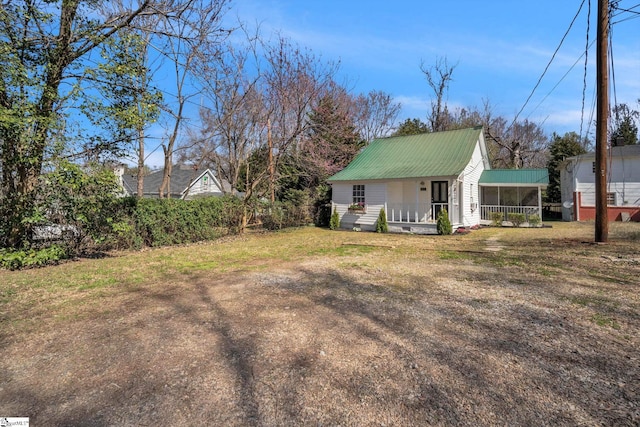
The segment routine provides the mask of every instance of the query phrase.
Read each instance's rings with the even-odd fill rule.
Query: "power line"
[[[640,8],[640,3],[635,5],[628,8],[622,8],[618,7],[618,2],[611,8],[616,12],[611,14],[611,18],[617,17],[626,13],[633,15],[611,23],[613,25],[633,19],[640,17],[640,11],[636,11],[632,9]]]
[[[612,13],[612,17],[615,17],[625,12],[636,14],[640,15],[640,11],[635,11],[632,9],[638,8],[640,7],[640,4],[635,5],[627,9],[618,7],[616,5],[615,10],[620,11],[620,12],[613,14]]]
[[[590,41],[589,35],[590,29],[591,0],[589,0],[588,5],[587,20],[586,45],[583,53],[572,65],[569,69],[552,88],[533,109],[527,116],[527,119],[537,110],[558,87],[575,67],[582,58],[585,57],[584,65],[583,84],[581,114],[580,137],[582,140],[583,134],[587,84],[588,70],[588,52],[597,40]],[[594,112],[595,96],[594,94],[586,130],[584,133],[585,138],[590,130]],[[631,9],[640,8],[640,3],[627,9],[616,8],[620,10],[633,13],[640,15],[640,13]],[[530,94],[529,98],[512,123],[510,127],[514,124],[518,117],[522,112],[532,96]],[[614,100],[615,98],[615,74],[613,66],[613,58],[611,58],[612,64],[612,76],[614,83]],[[545,73],[543,74],[531,94],[533,94]],[[584,3],[584,0],[578,11],[579,14]],[[622,12],[615,14],[611,16],[619,16]],[[575,17],[571,24],[574,25]],[[627,19],[631,19],[637,17],[635,16]],[[547,71],[548,65],[544,72]]]
[[[567,71],[559,80],[553,87],[542,99],[531,112],[527,117],[527,120],[544,102],[558,87],[576,66],[585,55],[585,53],[582,53]],[[592,40],[585,51],[585,52],[589,49],[595,44],[596,40]]]
[[[640,17],[640,14],[636,14],[638,15],[631,16],[624,19],[619,20],[611,23],[611,25],[615,25],[620,23],[623,22],[628,21],[632,19],[635,19]]]
[[[582,135],[584,120],[585,97],[586,93],[587,80],[588,58],[589,42],[590,24],[591,4],[591,0],[589,0],[588,4],[587,23],[586,35],[585,58],[584,66],[583,83],[582,100],[581,111],[580,134],[580,139],[582,139]]]
[[[609,55],[611,71],[612,84],[614,99],[614,105],[614,110],[616,114],[616,121],[620,118],[617,110],[615,107],[618,105],[615,78],[615,72],[613,56],[613,42],[612,44],[613,32],[611,28],[609,30]]]
[[[583,7],[586,0],[583,0],[580,5],[578,10],[571,22],[568,29],[563,36],[558,46],[554,52],[551,58],[530,94],[522,107],[516,115],[513,120],[507,131],[515,124],[518,118],[531,99],[541,82],[560,49],[578,17]]]
[[[592,96],[591,108],[586,132],[585,133],[585,140],[589,134],[591,127],[594,122],[594,117],[596,106],[596,101],[597,99],[596,94],[596,90],[594,90]]]

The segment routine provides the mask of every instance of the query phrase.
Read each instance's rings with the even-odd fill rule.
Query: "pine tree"
[[[448,235],[452,234],[452,226],[449,219],[447,210],[443,208],[438,214],[437,219],[437,231],[439,235]]]
[[[334,208],[334,210],[331,216],[329,227],[331,230],[335,230],[339,228],[340,226],[340,218],[336,208]]]
[[[560,182],[560,165],[566,158],[585,153],[586,151],[580,142],[579,136],[574,132],[569,132],[561,137],[554,133],[552,137],[552,141],[549,150],[551,156],[547,165],[549,176],[549,184],[547,188],[546,196],[547,202],[558,203],[561,201]]]

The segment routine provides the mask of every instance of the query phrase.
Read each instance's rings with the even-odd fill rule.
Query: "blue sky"
[[[311,49],[324,60],[341,60],[340,79],[356,92],[386,91],[403,105],[400,119],[417,117],[425,121],[431,93],[419,66],[423,60],[426,65],[434,65],[437,58],[446,57],[450,63],[457,63],[448,95],[449,107],[481,106],[483,98],[490,101],[496,113],[512,119],[523,106],[579,9],[582,0],[539,0],[535,1],[485,0],[434,1],[430,0],[370,1],[326,0],[236,0],[230,14],[251,25],[259,24],[264,35],[278,32]],[[581,120],[584,58],[580,59],[586,45],[588,0],[586,1],[568,36],[537,90],[520,116],[541,123],[548,132],[579,131]],[[636,106],[640,93],[640,0],[621,0],[619,6],[636,12],[623,12],[612,21],[633,18],[613,25],[612,36],[617,100]],[[595,86],[595,43],[589,51],[585,116],[587,121],[592,110]],[[596,40],[597,0],[591,0],[591,16],[590,41]]]
[[[402,105],[399,121],[409,118],[426,119],[432,94],[419,65],[434,65],[437,59],[446,57],[450,64],[456,64],[447,99],[450,108],[481,107],[484,99],[490,100],[494,114],[512,120],[524,105],[579,10],[582,0],[460,0],[456,1],[414,0],[383,1],[375,0],[233,0],[226,16],[231,27],[239,20],[251,27],[259,26],[263,37],[280,34],[311,50],[325,61],[341,61],[338,80],[355,93],[366,93],[372,90],[381,90],[390,94]],[[592,137],[595,96],[595,52],[597,0],[591,0],[588,58],[584,116],[582,112],[584,55],[587,38],[588,0],[586,0],[575,22],[537,89],[519,117],[541,124],[548,134],[580,130]],[[616,100],[637,109],[640,96],[640,0],[620,0],[619,7],[633,12],[620,12],[613,20],[612,36]],[[154,168],[162,165],[162,151],[149,146],[147,163]]]

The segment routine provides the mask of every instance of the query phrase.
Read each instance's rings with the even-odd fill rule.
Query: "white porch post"
[[[541,188],[542,187],[538,186],[538,212],[540,220],[542,220],[542,203]]]
[[[415,187],[415,203],[414,222],[418,222],[419,199],[419,187],[420,189],[419,181],[414,181]]]
[[[450,222],[452,223],[456,223],[458,219],[454,218],[455,214],[454,212],[457,203],[455,199],[457,196],[457,180],[450,180],[450,186],[451,190],[449,196],[450,202],[447,210]]]

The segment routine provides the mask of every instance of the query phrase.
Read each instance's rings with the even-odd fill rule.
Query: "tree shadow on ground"
[[[4,376],[0,394],[0,407],[18,416],[30,416],[34,424],[61,425],[148,425],[170,420],[177,425],[522,425],[587,424],[632,425],[638,421],[638,369],[634,346],[575,321],[565,307],[540,303],[537,292],[549,286],[541,280],[531,281],[522,289],[515,271],[506,275],[503,284],[492,283],[492,276],[475,276],[468,286],[499,287],[513,298],[490,298],[444,288],[437,273],[408,277],[409,287],[384,286],[372,275],[356,276],[332,268],[301,268],[277,272],[249,272],[212,278],[203,274],[159,288],[145,288],[131,292],[121,312],[110,312],[92,321],[74,322],[47,339],[35,337],[27,355],[20,352],[20,341],[7,350],[22,362],[0,361]]]

